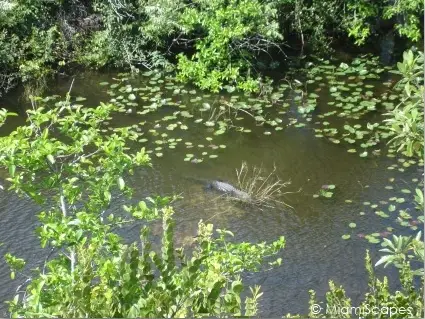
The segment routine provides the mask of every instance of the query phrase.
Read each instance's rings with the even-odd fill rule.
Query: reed
[[[293,207],[286,203],[281,199],[281,196],[292,192],[284,192],[283,189],[292,183],[289,181],[282,181],[276,173],[276,167],[274,166],[273,170],[268,173],[261,167],[254,166],[250,168],[246,162],[242,162],[240,169],[236,169],[236,173],[238,181],[238,185],[239,189],[247,193],[251,199],[250,203],[260,207],[274,207],[277,205],[283,205],[291,208]]]

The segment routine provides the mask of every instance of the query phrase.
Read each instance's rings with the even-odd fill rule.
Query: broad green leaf
[[[50,163],[53,164],[55,163],[55,161],[54,157],[50,154],[46,156],[48,157],[47,158]]]

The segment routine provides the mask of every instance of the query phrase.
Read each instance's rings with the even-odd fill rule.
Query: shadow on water
[[[374,214],[359,216],[359,212],[365,210],[362,201],[392,197],[393,191],[385,189],[389,177],[403,177],[406,181],[421,174],[416,167],[411,167],[404,172],[389,172],[386,168],[394,163],[394,159],[383,157],[363,159],[348,153],[343,147],[315,137],[311,128],[287,128],[278,134],[265,137],[255,126],[250,135],[232,131],[214,139],[215,144],[226,144],[227,148],[217,158],[196,164],[183,160],[187,149],[177,149],[161,158],[153,158],[153,167],[136,170],[128,182],[135,187],[134,198],[138,199],[155,194],[167,195],[180,194],[184,197],[175,203],[176,233],[177,244],[185,244],[195,235],[199,220],[207,221],[219,228],[230,229],[235,235],[235,240],[253,242],[270,241],[284,235],[287,243],[283,256],[283,265],[277,269],[257,274],[246,274],[247,284],[261,284],[264,294],[261,303],[261,316],[279,316],[285,313],[308,313],[308,289],[316,289],[319,299],[323,297],[330,279],[345,286],[348,295],[357,303],[367,286],[364,258],[366,248],[372,249],[372,256],[376,258],[378,250],[356,236],[356,231],[348,230],[348,224],[354,220],[362,232],[372,232],[386,227],[391,221],[381,219]],[[211,192],[205,192],[203,185],[186,177],[194,176],[202,180],[222,179],[236,184],[236,169],[240,168],[242,161],[271,170],[276,164],[278,176],[284,181],[292,180],[287,190],[295,193],[286,195],[284,199],[294,210],[281,208],[261,209],[230,201]],[[27,259],[30,266],[40,264],[45,253],[39,249],[39,243],[33,232],[37,220],[33,213],[38,209],[29,202],[3,192],[0,196],[0,242],[5,243],[0,248],[1,255],[9,251]],[[76,96],[80,95],[87,98],[87,105],[95,105],[100,101],[109,99],[97,84],[108,79],[111,75],[91,74],[75,81],[73,91]],[[10,281],[6,264],[0,263],[0,301],[11,298],[17,285],[16,281]],[[337,189],[333,198],[326,200],[314,199],[313,195],[325,184],[336,184]],[[121,114],[115,120],[115,124],[123,126],[136,123],[147,117]],[[128,240],[138,240],[140,225],[134,225],[123,230]],[[183,133],[191,136],[194,144],[205,141],[205,135],[195,128],[189,132]],[[56,92],[66,92],[70,82],[64,81],[52,89]],[[352,232],[352,239],[348,241],[341,240],[341,234]],[[119,212],[123,203],[119,202],[111,208],[111,212]],[[160,223],[152,230],[159,240]],[[395,274],[390,270],[378,269],[378,273]],[[12,126],[21,123],[23,119],[16,119]]]

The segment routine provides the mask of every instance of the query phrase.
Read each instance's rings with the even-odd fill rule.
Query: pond
[[[320,67],[312,66],[304,73],[300,71],[289,72],[290,78],[278,81],[271,92],[265,86],[261,96],[236,94],[230,86],[223,94],[206,93],[192,87],[178,84],[167,74],[149,72],[132,77],[121,74],[84,73],[75,77],[71,92],[75,104],[94,106],[111,100],[123,106],[123,111],[112,119],[105,129],[105,133],[115,127],[134,125],[144,134],[134,147],[146,146],[151,152],[153,167],[137,170],[129,181],[135,189],[134,198],[138,199],[155,194],[165,195],[180,194],[183,198],[175,203],[176,239],[179,245],[189,245],[201,219],[232,231],[236,241],[272,241],[283,235],[286,239],[282,266],[269,271],[245,275],[246,285],[261,285],[264,294],[261,300],[260,314],[265,317],[280,316],[287,313],[308,313],[309,289],[316,289],[318,298],[322,301],[330,279],[343,286],[355,304],[364,293],[367,283],[364,261],[366,249],[371,249],[373,261],[377,261],[380,238],[398,234],[413,234],[423,221],[414,207],[414,191],[422,177],[422,162],[394,155],[394,150],[386,147],[383,112],[396,104],[397,98],[388,87],[396,78],[367,57],[349,64],[324,61]],[[10,252],[27,259],[31,266],[40,265],[48,252],[41,250],[34,232],[37,208],[29,201],[2,190],[0,194],[0,254]],[[290,181],[279,199],[288,204],[263,207],[244,205],[204,190],[206,181],[221,179],[237,185],[236,171],[245,162],[250,167],[260,167],[266,172],[273,172],[283,181]],[[19,283],[10,279],[8,266],[0,263],[0,301],[11,299]],[[29,105],[16,93],[2,99],[0,106],[21,112]],[[63,77],[49,87],[49,94],[65,95],[71,85],[71,79]],[[134,225],[125,230],[126,237],[132,241],[138,239],[140,225]],[[2,134],[23,122],[23,117],[16,117],[2,128]],[[394,269],[379,267],[378,274],[395,275]],[[120,211],[122,203],[119,199],[110,211]],[[6,307],[2,302],[1,314],[5,315]],[[389,280],[395,288],[400,283]]]

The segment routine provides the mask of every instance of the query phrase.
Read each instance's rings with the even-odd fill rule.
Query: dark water
[[[280,316],[287,313],[308,313],[308,289],[315,289],[320,300],[327,289],[329,279],[346,288],[347,294],[357,303],[367,286],[364,258],[366,249],[370,249],[376,262],[377,247],[358,237],[357,233],[370,233],[384,230],[388,224],[398,229],[392,218],[383,219],[375,215],[372,209],[363,205],[364,201],[377,202],[399,194],[399,189],[410,185],[414,188],[411,178],[420,178],[421,172],[415,164],[402,172],[387,170],[398,160],[384,156],[363,159],[356,155],[347,153],[347,148],[316,137],[310,126],[302,128],[291,127],[270,136],[265,136],[260,128],[252,127],[253,132],[249,134],[233,132],[217,137],[214,143],[227,145],[218,158],[197,164],[183,161],[184,154],[191,151],[178,148],[160,158],[153,157],[153,168],[137,170],[130,180],[135,189],[135,199],[154,194],[181,194],[185,198],[175,204],[176,240],[180,244],[195,234],[200,219],[213,223],[216,227],[230,229],[235,235],[235,240],[255,242],[275,240],[284,234],[287,244],[282,255],[283,263],[281,267],[270,271],[245,275],[246,284],[262,286],[261,316]],[[292,180],[287,191],[299,192],[285,196],[285,200],[294,210],[280,208],[268,209],[249,208],[217,198],[216,194],[206,193],[201,184],[193,181],[190,177],[205,179],[219,178],[236,182],[235,170],[240,168],[242,161],[271,170],[275,164],[279,176],[284,180]],[[0,254],[10,252],[27,259],[30,266],[41,264],[47,252],[41,250],[33,229],[37,222],[35,214],[38,210],[32,203],[3,190],[0,194],[0,242],[5,243],[0,248]],[[91,74],[76,78],[73,89],[74,94],[86,97],[88,106],[109,99],[97,83],[108,79],[110,75]],[[0,301],[12,298],[19,281],[10,281],[8,268],[2,261],[0,265]],[[336,184],[337,188],[332,199],[314,199],[312,195],[324,184]],[[114,122],[122,126],[146,119],[144,115],[120,115]],[[10,96],[0,104],[11,108],[20,109],[24,105],[14,96]],[[69,88],[69,80],[61,80],[51,90],[55,93],[63,93]],[[139,227],[135,225],[126,230],[129,239],[138,239]],[[393,190],[385,189],[389,178],[395,178],[399,185]],[[197,140],[206,140],[194,129],[185,133]],[[378,273],[394,276],[394,270],[379,268]],[[22,119],[16,118],[8,123],[9,128],[22,123]],[[352,235],[350,240],[343,240],[340,236],[347,233]],[[347,225],[354,221],[358,227],[352,231]],[[399,283],[392,279],[391,284],[396,288]],[[119,211],[120,203],[110,210]],[[362,211],[367,212],[363,217],[358,213]],[[2,314],[7,310],[2,304]]]

